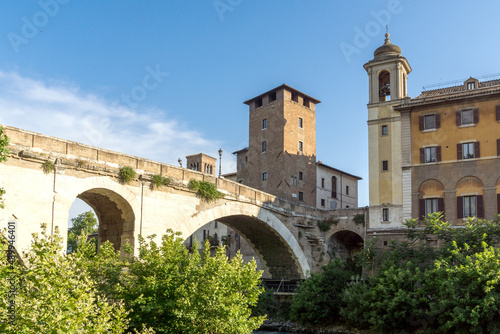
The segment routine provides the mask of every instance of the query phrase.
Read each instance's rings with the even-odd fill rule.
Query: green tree
[[[255,305],[262,290],[259,286],[261,273],[257,271],[255,261],[244,264],[242,256],[238,255],[228,261],[223,247],[219,248],[214,256],[210,258],[210,248],[207,242],[201,255],[197,251],[189,253],[179,235],[169,230],[162,238],[161,244],[154,243],[155,236],[148,237],[147,241],[139,236],[139,249],[138,256],[132,259],[123,275],[121,296],[132,311],[130,315],[132,324],[146,324],[159,333],[248,333],[262,325],[264,317],[251,316],[251,307]]]
[[[4,251],[0,252],[0,332],[5,333],[122,333],[129,323],[126,318],[127,312],[123,304],[118,302],[110,303],[105,297],[98,295],[95,283],[85,269],[84,258],[71,255],[65,256],[63,251],[62,238],[59,234],[57,227],[55,235],[49,235],[45,224],[43,224],[41,236],[34,234],[34,240],[29,251],[24,255],[22,264],[18,263],[13,269],[7,264]],[[16,296],[16,319],[13,325],[6,321],[7,307],[8,303],[6,291],[12,288],[10,279],[14,275],[15,279]],[[1,246],[5,248],[5,242]]]
[[[443,222],[439,214],[430,215],[424,222],[407,221],[408,231],[407,240],[403,242],[394,242],[393,248],[382,256],[381,263],[373,277],[369,278],[366,283],[351,284],[344,292],[343,297],[346,306],[341,313],[351,324],[381,332],[392,332],[396,329],[424,333],[500,333],[500,250],[487,243],[497,246],[500,235],[498,219],[489,222],[470,219],[463,228],[452,228],[449,223]],[[440,247],[431,251],[426,240],[437,240]],[[418,254],[418,250],[424,250],[423,254]]]
[[[78,215],[77,217],[71,219],[72,227],[68,229],[68,252],[73,252],[77,250],[79,237],[82,236],[86,237],[90,234],[97,232],[97,221],[92,211],[88,211]]]
[[[4,130],[2,126],[0,126],[0,162],[5,162],[10,151],[7,147],[9,143],[9,138],[3,133],[3,129]],[[4,188],[0,187],[0,208],[3,209],[5,208],[5,204],[4,202],[3,195],[5,195],[5,191]]]
[[[322,267],[321,273],[314,274],[299,285],[298,289],[293,297],[290,313],[291,319],[305,325],[326,325],[335,323],[339,318],[339,311],[343,305],[340,297],[348,282],[354,274],[351,271],[347,270],[344,262],[339,259],[335,259],[327,265]]]

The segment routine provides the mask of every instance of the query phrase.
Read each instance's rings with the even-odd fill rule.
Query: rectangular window
[[[276,92],[272,92],[274,93],[270,93],[269,96],[269,102],[272,102],[276,100]]]
[[[299,180],[303,180],[303,172],[299,172]]]
[[[292,93],[292,101],[299,103],[298,102],[298,94],[293,92]]]
[[[218,222],[216,221],[214,221],[214,228],[218,228]]]
[[[303,101],[303,105],[308,108],[310,107],[310,103],[309,99],[304,97]]]
[[[291,185],[293,186],[297,186],[297,177],[294,175],[292,175],[291,178]]]
[[[467,88],[468,90],[477,88],[475,86],[475,82],[470,82],[468,83],[467,84]]]
[[[425,116],[424,117],[424,129],[434,129],[435,127],[435,116],[433,115],[427,115]]]
[[[457,144],[457,160],[465,159],[480,158],[480,142],[472,142],[470,143],[461,143]]]
[[[421,219],[425,219],[428,215],[436,212],[440,212],[444,213],[445,212],[444,207],[444,198],[440,197],[442,198],[436,198],[420,199],[419,202],[419,209],[420,217]]]
[[[436,146],[432,147],[420,148],[420,163],[425,163],[440,162],[441,160],[441,147],[440,146]]]
[[[388,162],[389,161],[386,160],[382,161],[382,171],[388,171]]]
[[[464,196],[463,199],[463,217],[475,217],[477,212],[476,207],[476,196]]]
[[[434,199],[425,199],[425,212],[426,216],[433,213],[438,212],[438,202],[437,198],[432,198]]]
[[[255,108],[258,108],[262,106],[263,105],[262,100],[262,98],[258,98],[260,99],[256,99],[255,102]]]
[[[321,199],[321,207],[325,207],[325,199]]]
[[[425,163],[434,162],[436,162],[436,147],[429,147],[425,148]]]
[[[349,195],[349,186],[346,186],[346,195]]]
[[[267,172],[263,172],[262,175],[262,180],[265,180],[263,181],[267,180]]]
[[[461,124],[469,124],[473,123],[473,115],[472,110],[466,110],[461,112]]]
[[[263,119],[262,122],[262,129],[267,129],[267,119]]]
[[[479,117],[478,108],[474,109],[460,110],[456,112],[456,125],[459,126],[463,125],[474,124],[479,122]]]
[[[298,193],[299,197],[298,195],[299,201],[304,201],[304,196],[303,192],[300,192]]]
[[[420,116],[419,119],[419,131],[436,129],[440,128],[440,115],[441,114],[437,113],[435,114]]]
[[[387,208],[383,208],[382,211],[382,219],[384,222],[388,222],[389,220],[389,209]]]
[[[386,125],[382,125],[381,128],[381,135],[384,136],[388,135],[388,126]]]
[[[299,128],[303,128],[303,120],[300,116],[299,118],[298,123]]]
[[[471,195],[467,196],[457,196],[457,218],[462,218],[473,217],[475,216],[479,218],[484,218],[484,201],[482,195]]]
[[[300,141],[298,143],[298,148],[299,152],[303,152],[303,143],[304,142]]]
[[[323,177],[321,180],[321,187],[324,188],[325,188],[325,180]]]
[[[267,144],[266,141],[263,141],[262,144],[262,153],[266,152],[267,148]]]
[[[465,143],[463,144],[462,145],[462,151],[463,153],[462,157],[463,159],[467,159],[474,158],[474,143]]]

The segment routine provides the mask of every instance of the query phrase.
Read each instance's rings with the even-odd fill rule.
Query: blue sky
[[[317,158],[327,164],[361,177],[359,205],[368,205],[367,99],[368,83],[363,64],[372,59],[374,50],[384,42],[385,24],[389,24],[392,42],[400,47],[413,68],[408,80],[409,95],[415,98],[426,85],[499,73],[500,27],[497,23],[500,3],[493,1],[472,2],[459,0],[452,2],[396,0],[386,1],[290,0],[256,1],[245,0],[159,1],[78,1],[62,0],[16,1],[0,1],[0,123],[177,165],[177,158],[200,152],[216,157],[219,146],[224,150],[222,173],[235,171],[235,158],[229,153],[248,146],[248,108],[242,102],[284,83],[323,101],[317,108]]]

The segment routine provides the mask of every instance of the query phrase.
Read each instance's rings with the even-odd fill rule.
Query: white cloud
[[[93,94],[85,94],[76,84],[63,82],[49,83],[21,76],[16,72],[0,72],[0,123],[57,137],[176,165],[180,156],[185,162],[185,156],[202,152],[214,157],[221,143],[209,138],[204,138],[202,134],[191,130],[177,120],[167,119],[165,111],[155,108],[140,108],[130,109],[114,101],[109,101]],[[234,162],[227,161],[223,169],[228,172],[236,169]]]

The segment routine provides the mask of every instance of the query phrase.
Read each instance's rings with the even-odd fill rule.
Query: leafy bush
[[[418,221],[407,221],[408,228],[407,239],[403,242],[393,242],[389,251],[380,256],[380,263],[377,270],[367,284],[359,283],[351,285],[343,292],[343,301],[347,304],[341,314],[354,326],[368,327],[379,332],[391,332],[396,328],[410,332],[433,333],[500,333],[500,249],[490,246],[488,242],[498,245],[500,238],[499,220],[487,222],[470,219],[462,229],[451,228],[450,224],[442,221],[440,214],[432,214],[424,221],[423,226]],[[369,263],[374,263],[377,256],[373,251],[371,243],[367,243],[366,258]],[[442,247],[434,249],[426,244],[429,237],[442,242]]]
[[[54,171],[55,168],[53,163],[49,160],[48,160],[43,163],[45,164],[42,164],[42,169],[45,174],[48,174]]]
[[[391,332],[395,329],[410,329],[410,318],[425,308],[422,302],[423,294],[417,283],[421,278],[419,270],[413,264],[409,263],[406,268],[397,268],[391,267],[384,270],[380,270],[374,278],[370,280],[367,284],[363,282],[352,283],[342,294],[342,300],[346,305],[341,311],[341,315],[352,325],[358,327],[369,327],[374,330],[387,333]]]
[[[322,271],[317,274],[313,274],[299,285],[298,289],[293,297],[291,306],[290,315],[291,319],[305,325],[328,325],[333,323],[339,319],[339,312],[343,304],[340,297],[348,282],[352,275],[351,272],[345,269],[345,263],[339,259],[335,259],[327,265],[322,267]]]
[[[156,187],[157,189],[164,185],[166,186],[170,184],[171,180],[170,178],[164,177],[160,175],[156,174],[152,176],[152,184],[151,182],[152,188],[154,188]]]
[[[120,180],[123,182],[121,183],[127,184],[134,180],[136,175],[135,171],[131,167],[127,166],[120,168],[119,174]]]
[[[41,237],[35,234],[29,253],[25,253],[23,264],[17,263],[13,269],[6,265],[4,248],[0,253],[0,332],[7,333],[122,333],[127,326],[127,312],[124,307],[123,303],[117,302],[110,303],[105,297],[98,295],[95,283],[84,269],[86,265],[82,263],[81,258],[72,255],[64,256],[62,240],[56,227],[56,234],[48,235],[46,225],[42,225]],[[13,325],[6,321],[8,300],[6,292],[11,288],[8,277],[15,277],[16,297],[16,319]],[[0,247],[5,247],[5,243],[0,243]]]
[[[153,328],[159,333],[248,333],[258,328],[265,319],[261,316],[251,316],[251,307],[255,305],[262,290],[259,286],[261,272],[256,270],[255,260],[245,264],[240,253],[228,261],[223,247],[218,248],[214,257],[210,257],[210,248],[207,242],[201,255],[197,252],[189,253],[179,235],[170,230],[162,238],[161,245],[153,242],[154,236],[148,237],[148,241],[139,236],[139,255],[132,260],[123,276],[121,295],[128,307],[134,310],[130,315],[132,323],[137,324],[143,323]]]
[[[198,194],[208,202],[214,201],[218,199],[224,198],[224,194],[218,191],[215,185],[215,184],[205,181],[200,181],[192,179],[189,182],[189,189],[197,191]]]

